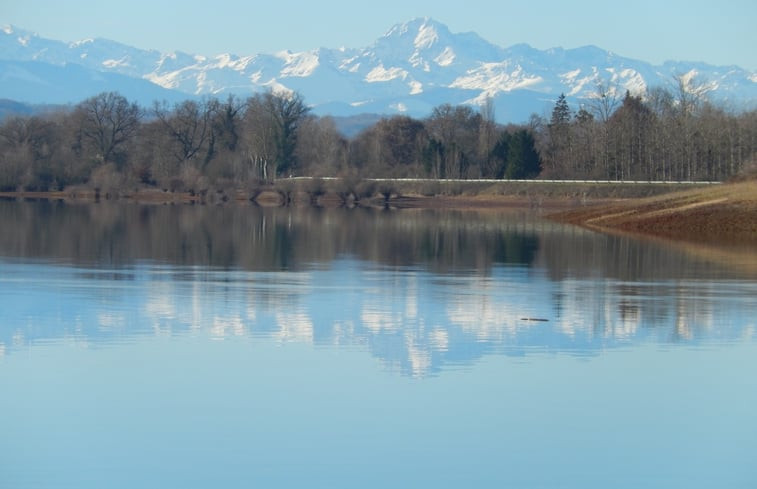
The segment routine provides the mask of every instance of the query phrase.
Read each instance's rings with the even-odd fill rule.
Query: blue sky
[[[353,0],[324,0],[317,2],[222,0],[210,2],[135,0],[113,2],[104,0],[0,0],[0,24],[13,24],[36,32],[45,37],[69,41],[90,37],[104,37],[139,47],[170,51],[176,50],[209,55],[227,52],[244,55],[290,49],[295,51],[322,47],[361,47],[369,45],[393,25],[417,17],[428,16],[448,25],[453,32],[475,31],[491,42],[503,46],[524,42],[541,49],[558,46],[569,48],[593,44],[621,55],[657,63],[670,59],[706,62],[719,65],[734,64],[757,71],[757,28],[757,0],[687,1],[638,0],[625,3],[593,0],[527,2],[506,0],[457,2],[390,0],[360,2]]]

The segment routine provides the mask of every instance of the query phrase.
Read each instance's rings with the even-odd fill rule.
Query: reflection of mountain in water
[[[466,365],[488,354],[524,355],[533,352],[563,352],[591,356],[607,348],[645,343],[735,341],[754,332],[757,290],[754,282],[740,281],[714,266],[694,262],[675,252],[626,239],[606,237],[520,215],[449,212],[383,212],[362,210],[262,209],[252,207],[130,206],[68,206],[60,204],[1,202],[0,227],[15,232],[0,234],[1,304],[6,318],[0,326],[0,352],[51,340],[114,344],[141,336],[198,334],[216,338],[239,336],[365,348],[389,368],[414,376],[437,372],[445,365]],[[41,264],[38,259],[75,265]]]

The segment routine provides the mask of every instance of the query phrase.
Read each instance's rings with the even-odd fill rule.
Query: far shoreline
[[[274,183],[246,189],[221,189],[199,192],[146,188],[137,188],[130,191],[105,191],[83,187],[73,187],[58,191],[24,191],[0,192],[0,200],[52,200],[76,203],[123,202],[158,205],[177,204],[222,205],[246,203],[262,207],[291,206],[311,206],[327,208],[356,207],[402,209],[496,210],[515,209],[534,211],[554,221],[581,226],[602,232],[631,234],[691,242],[757,244],[757,184],[755,180],[718,185],[692,183],[683,185],[678,183],[628,185],[618,182],[471,182],[461,181],[415,182],[355,183],[347,184],[341,181],[283,179]]]
[[[100,189],[86,185],[74,186],[59,190],[41,191],[28,190],[0,191],[0,198],[18,200],[40,199],[79,202],[121,201],[151,204],[220,204],[234,202],[251,202],[262,206],[313,205],[323,207],[353,206],[407,208],[493,208],[520,207],[554,209],[565,209],[595,204],[665,194],[678,190],[711,186],[713,182],[649,182],[516,180],[458,180],[323,178],[296,177],[279,179],[271,183],[250,184],[245,188],[212,188],[199,191],[141,186],[130,188]]]

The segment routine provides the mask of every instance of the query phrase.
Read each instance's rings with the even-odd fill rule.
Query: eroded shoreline
[[[640,199],[632,199],[571,209],[548,214],[548,218],[561,222],[579,225],[604,232],[623,232],[698,243],[755,245],[757,250],[757,181],[744,181],[715,187],[678,192]]]

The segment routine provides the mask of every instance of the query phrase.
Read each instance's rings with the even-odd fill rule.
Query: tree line
[[[113,91],[96,95],[67,110],[40,115],[8,117],[0,126],[0,190],[57,191],[76,184],[105,189],[152,187],[173,191],[199,192],[211,188],[241,188],[257,186],[288,176],[386,177],[523,179],[533,177],[666,180],[721,180],[740,173],[746,165],[753,164],[757,150],[757,111],[732,113],[707,102],[703,96],[681,85],[678,93],[659,88],[620,99],[600,84],[592,103],[574,113],[561,94],[548,118],[534,115],[527,125],[497,125],[491,99],[477,109],[467,105],[440,105],[425,120],[402,116],[386,117],[349,140],[340,134],[332,118],[314,116],[300,94],[260,93],[243,100],[239,98],[189,100],[171,105],[160,101],[145,109]]]
[[[729,111],[706,100],[706,85],[698,85],[679,75],[673,89],[656,87],[636,96],[627,91],[622,98],[609,85],[600,83],[589,103],[575,112],[570,109],[563,94],[557,101],[549,119],[536,119],[532,124],[540,136],[540,152],[545,162],[543,175],[558,178],[582,178],[615,180],[722,181],[746,171],[753,171],[757,160],[757,111]]]

